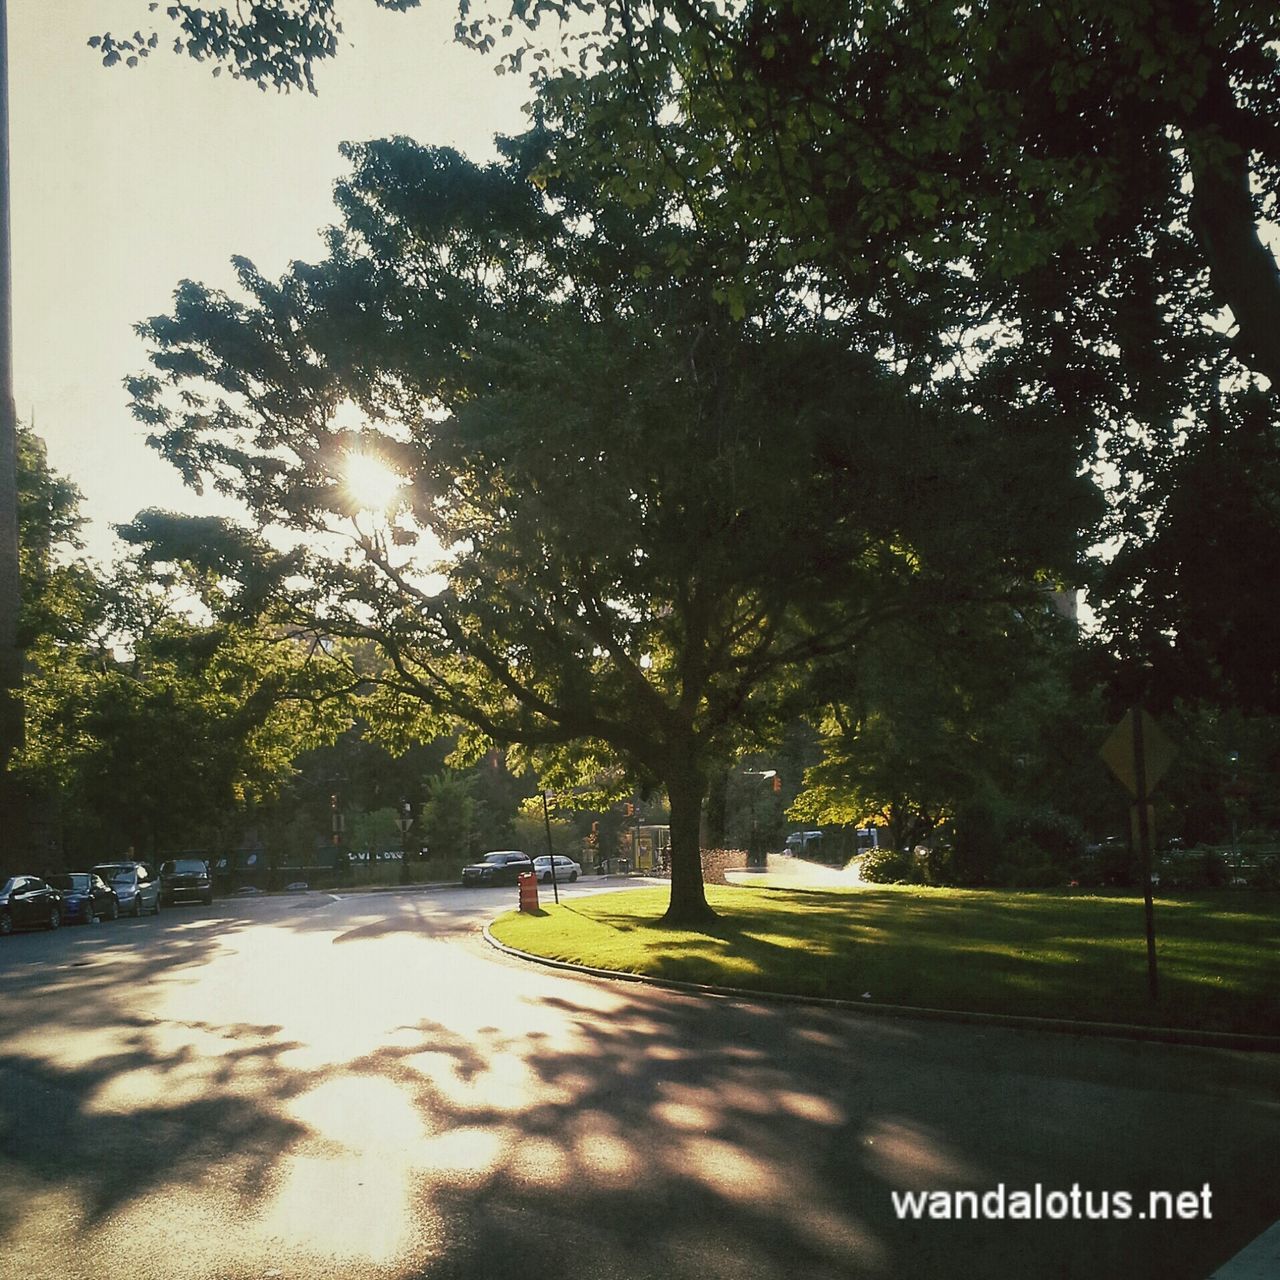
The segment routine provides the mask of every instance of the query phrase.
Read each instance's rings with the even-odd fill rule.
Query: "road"
[[[775,1003],[700,997],[566,975],[497,955],[478,932],[513,891],[454,890],[341,896],[320,893],[170,909],[153,918],[0,939],[0,1276],[64,1280],[238,1280],[242,1277],[619,1280],[826,1280],[933,1276],[1200,1280],[1280,1216],[1280,1069],[1277,1057],[881,1018]],[[1149,1190],[1210,1192],[1210,1221],[1130,1221],[898,1221],[892,1191],[1013,1190],[1128,1192],[1142,1208]]]

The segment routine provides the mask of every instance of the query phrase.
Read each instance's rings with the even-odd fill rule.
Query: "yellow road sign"
[[[1139,797],[1139,784],[1135,747],[1134,708],[1125,713],[1100,750],[1100,754],[1115,775],[1135,798]],[[1160,728],[1157,721],[1146,710],[1140,710],[1146,793],[1150,794],[1167,770],[1174,757],[1176,749]]]

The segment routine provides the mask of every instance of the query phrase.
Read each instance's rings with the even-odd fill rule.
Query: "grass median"
[[[680,932],[657,925],[669,894],[665,888],[604,894],[546,907],[538,914],[508,913],[493,923],[493,936],[509,946],[552,959],[671,980],[772,992],[924,1007],[1280,1036],[1280,894],[1222,892],[1157,899],[1156,916],[1161,998],[1154,1006],[1148,999],[1142,898],[1136,896],[1069,891],[1026,893],[889,886],[851,890],[807,890],[737,886],[708,888],[708,898],[722,919],[707,932]]]

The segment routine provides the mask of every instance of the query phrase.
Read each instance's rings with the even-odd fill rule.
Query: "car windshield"
[[[166,862],[161,869],[164,874],[201,875],[206,874],[207,869],[204,862],[192,859],[180,859],[174,861]]]
[[[122,865],[105,865],[95,868],[95,873],[112,883],[119,883],[132,881],[136,874],[134,868]]]
[[[47,883],[61,890],[80,892],[89,892],[91,888],[90,875],[76,873],[50,876]]]
[[[506,852],[494,852],[485,855],[483,862],[500,865],[511,861],[524,860],[524,855],[518,853]]]
[[[7,879],[0,888],[0,895],[6,895],[13,889],[16,883],[16,878]]]

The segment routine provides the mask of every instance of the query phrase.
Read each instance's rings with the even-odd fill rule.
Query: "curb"
[[[1089,1021],[919,1007],[772,992],[681,982],[621,971],[595,968],[528,953],[498,941],[487,924],[482,931],[487,944],[510,957],[586,976],[641,984],[678,992],[715,998],[771,1002],[825,1008],[879,1017],[955,1023],[1106,1038],[1127,1039],[1176,1045],[1250,1052],[1280,1053],[1280,1037]]]

